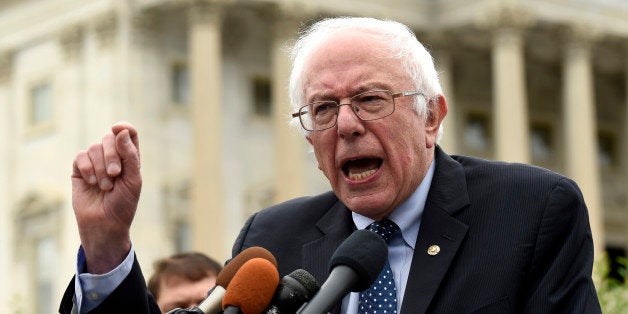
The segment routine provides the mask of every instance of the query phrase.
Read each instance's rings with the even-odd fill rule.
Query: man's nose
[[[353,110],[351,104],[345,103],[341,104],[338,110],[337,122],[338,132],[339,136],[344,137],[349,136],[353,136],[361,134],[364,132],[364,128],[363,121],[359,119],[355,112]]]

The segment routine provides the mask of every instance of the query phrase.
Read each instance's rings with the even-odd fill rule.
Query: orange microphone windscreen
[[[279,282],[279,275],[276,266],[266,259],[260,258],[253,258],[243,264],[233,277],[226,292],[222,300],[222,304],[223,310],[231,305],[239,308],[243,314],[258,314],[263,312],[271,302]]]
[[[246,248],[235,257],[225,265],[225,266],[217,276],[216,281],[216,285],[220,286],[226,289],[237,271],[241,268],[243,264],[250,260],[254,258],[262,258],[267,260],[277,267],[277,262],[274,256],[267,249],[257,246]]]

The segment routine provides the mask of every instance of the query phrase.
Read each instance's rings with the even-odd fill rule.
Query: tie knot
[[[374,232],[383,238],[387,243],[398,230],[399,232],[399,227],[392,221],[388,219],[382,219],[384,220],[372,222],[367,228],[367,230]]]

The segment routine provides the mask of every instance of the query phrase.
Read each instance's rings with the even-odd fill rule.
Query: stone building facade
[[[144,183],[140,205],[131,234],[145,273],[150,274],[153,259],[178,251],[197,249],[222,260],[228,257],[231,245],[246,217],[262,207],[297,196],[317,193],[330,189],[305,141],[286,125],[290,114],[286,88],[290,65],[286,49],[302,26],[322,17],[345,15],[390,18],[409,24],[435,57],[450,108],[441,145],[449,153],[539,165],[567,175],[578,181],[588,205],[598,255],[606,249],[613,255],[626,255],[628,236],[628,2],[621,0],[273,0],[0,0],[0,279],[0,305],[17,313],[53,313],[73,271],[79,241],[71,203],[70,173],[74,154],[100,138],[116,120],[132,121],[140,131]]]

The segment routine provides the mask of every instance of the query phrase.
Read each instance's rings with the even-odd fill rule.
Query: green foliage
[[[626,258],[619,258],[615,261],[621,265],[619,271],[620,275],[624,278],[623,282],[614,278],[609,278],[610,268],[610,264],[606,256],[595,263],[595,272],[598,274],[596,284],[597,293],[603,313],[608,314],[628,313],[628,279],[626,276],[626,269],[628,262]]]

